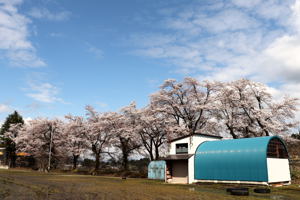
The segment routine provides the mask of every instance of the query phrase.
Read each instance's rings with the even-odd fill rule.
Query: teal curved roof
[[[195,155],[195,180],[216,180],[239,181],[245,181],[266,182],[268,181],[267,162],[267,148],[269,143],[272,138],[277,138],[284,143],[280,137],[276,136],[272,136],[268,137],[263,137],[251,138],[237,139],[213,141],[204,142],[198,146]]]

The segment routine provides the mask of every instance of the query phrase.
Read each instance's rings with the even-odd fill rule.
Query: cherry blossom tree
[[[191,135],[199,132],[214,135],[227,134],[234,138],[269,136],[269,135],[282,134],[288,135],[300,124],[294,120],[299,104],[296,98],[285,97],[281,100],[274,100],[266,85],[245,79],[228,82],[212,82],[206,81],[200,82],[192,78],[186,78],[180,82],[170,79],[165,81],[158,92],[151,95],[149,106],[137,110],[135,102],[123,108],[118,112],[110,112],[100,113],[90,106],[86,106],[87,118],[70,115],[66,116],[67,122],[56,119],[37,118],[28,122],[23,125],[19,124],[12,125],[4,135],[15,143],[18,152],[26,152],[33,156],[38,162],[40,169],[47,170],[54,166],[55,161],[64,159],[67,155],[73,157],[73,169],[77,167],[78,158],[86,151],[92,152],[95,157],[95,172],[99,169],[101,159],[108,155],[112,157],[116,148],[121,153],[123,170],[128,170],[128,158],[136,152],[140,152],[141,146],[146,151],[152,161],[158,159],[167,141],[182,135]]]
[[[93,153],[95,157],[95,172],[99,170],[101,156],[106,155],[111,155],[110,149],[112,146],[112,139],[113,137],[110,125],[111,116],[110,113],[100,113],[96,112],[94,108],[90,106],[86,106],[87,116],[88,116],[87,121],[87,127],[85,135],[87,144],[89,148]]]
[[[130,156],[131,155],[137,150],[140,148],[141,144],[137,134],[136,129],[138,121],[137,111],[135,102],[132,102],[131,104],[121,109],[121,114],[116,115],[115,120],[117,129],[116,127],[116,133],[115,131],[116,138],[114,146],[118,148],[121,151],[122,155],[122,167],[124,171],[128,171],[128,160]]]
[[[73,170],[77,168],[77,165],[79,157],[86,151],[87,147],[87,143],[86,138],[87,130],[86,123],[83,117],[68,115],[64,117],[69,121],[65,124],[64,129],[64,136],[66,144],[65,148],[66,148],[67,152],[72,156],[73,164]]]
[[[14,140],[16,144],[18,152],[24,152],[28,153],[34,157],[38,161],[39,169],[45,171],[49,171],[54,161],[59,159],[65,156],[63,149],[64,143],[64,139],[62,136],[62,130],[63,124],[61,120],[55,119],[51,120],[47,119],[40,118],[32,120],[25,124],[20,130],[18,136]]]
[[[234,138],[268,136],[272,134],[286,134],[297,127],[298,123],[294,119],[298,104],[298,99],[286,97],[281,101],[274,101],[271,94],[268,92],[267,87],[263,84],[244,79],[239,80],[227,83],[222,83],[218,90],[219,111],[217,117],[224,126],[229,134]]]
[[[151,103],[160,108],[160,112],[162,112],[174,118],[174,119],[180,128],[184,127],[185,132],[182,133],[191,135],[197,132],[213,134],[218,134],[214,128],[213,124],[211,111],[216,110],[215,100],[216,102],[216,94],[215,84],[211,82],[203,82],[201,83],[195,79],[191,78],[185,78],[182,82],[178,82],[172,79],[166,80],[162,86],[161,86],[159,91],[151,95]]]
[[[12,124],[8,130],[8,131],[4,133],[4,137],[6,137],[12,140],[15,140],[17,138],[18,134],[21,130],[24,124],[22,123],[15,123],[17,124]]]
[[[137,131],[140,137],[142,144],[149,156],[150,160],[156,160],[160,158],[160,154],[163,150],[162,149],[166,143],[169,137],[172,137],[167,133],[173,133],[177,131],[170,131],[171,127],[177,126],[175,120],[164,113],[160,112],[154,105],[148,105],[148,106],[138,111],[139,116],[138,121]]]

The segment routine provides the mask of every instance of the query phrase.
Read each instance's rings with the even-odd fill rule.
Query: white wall
[[[206,141],[209,141],[220,140],[216,138],[209,137],[198,135],[193,135],[195,136],[188,137],[178,140],[175,141],[170,144],[169,153],[170,154],[176,154],[176,144],[183,143],[188,143],[188,154],[194,154],[196,150],[199,145],[200,144]]]
[[[287,159],[271,158],[267,158],[268,177],[268,182],[280,182],[291,181],[289,164],[289,160]]]
[[[176,144],[183,143],[187,143],[189,144],[189,138],[182,138],[184,139],[177,140],[173,142],[170,144],[169,153],[170,155],[175,154],[176,154]],[[190,145],[188,145],[188,149],[189,147]]]
[[[194,155],[188,159],[188,183],[190,184],[194,182],[195,182],[194,177]]]
[[[195,152],[198,146],[202,143],[206,141],[210,141],[219,140],[221,139],[204,136],[199,135],[195,135],[190,137],[189,137],[178,140],[175,141],[170,144],[169,154],[172,155],[172,154],[176,154],[176,144],[183,143],[188,143],[188,154],[195,154]],[[195,182],[194,177],[194,155],[188,159],[188,182],[189,184]]]

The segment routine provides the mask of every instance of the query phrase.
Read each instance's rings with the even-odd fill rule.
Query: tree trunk
[[[10,166],[8,167],[12,168],[15,168],[16,166],[16,156],[15,152],[12,152],[10,155],[10,159],[9,157],[10,161]]]
[[[154,160],[153,149],[153,140],[154,139],[150,138],[150,145],[144,137],[143,138],[143,133],[140,134],[140,135],[143,145],[148,153],[150,158],[150,161],[153,161]]]
[[[159,146],[155,146],[155,160],[158,160],[159,158]]]
[[[234,139],[238,139],[238,137],[234,132],[233,128],[227,124],[226,125],[227,127],[230,132],[230,134],[233,138]]]
[[[16,161],[16,157],[15,152],[6,152],[5,164],[8,165],[9,168],[14,168],[15,166]]]
[[[122,165],[122,167],[124,171],[128,171],[128,154],[125,152],[123,152]]]
[[[6,149],[5,154],[5,165],[8,165],[9,167],[9,153]]]
[[[152,138],[149,145],[148,146],[146,141],[143,142],[144,146],[148,153],[150,158],[150,161],[153,161],[154,160],[153,149],[153,143]]]
[[[151,152],[149,150],[148,153],[149,151],[150,161],[152,161],[154,160],[154,155],[153,157],[152,149]]]
[[[100,164],[100,153],[95,153],[95,172],[99,170]]]
[[[259,119],[256,119],[260,127],[265,134],[265,136],[269,136],[269,133],[266,129],[265,131],[265,126],[261,123]]]
[[[128,141],[125,138],[119,137],[121,148],[122,154],[122,168],[125,172],[126,171],[128,170],[128,147],[129,149],[128,145]]]
[[[39,171],[45,172],[49,172],[48,169],[47,164],[48,166],[48,157],[44,157],[46,158],[39,158],[39,165],[38,163],[39,167]]]
[[[74,155],[73,153],[73,170],[77,169],[77,166],[79,155]]]

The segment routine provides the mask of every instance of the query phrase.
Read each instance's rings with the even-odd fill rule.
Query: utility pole
[[[53,135],[53,131],[54,133],[53,128],[51,124],[50,133],[50,142],[49,149],[48,164],[48,172],[49,172],[51,167],[51,163],[52,149]]]

